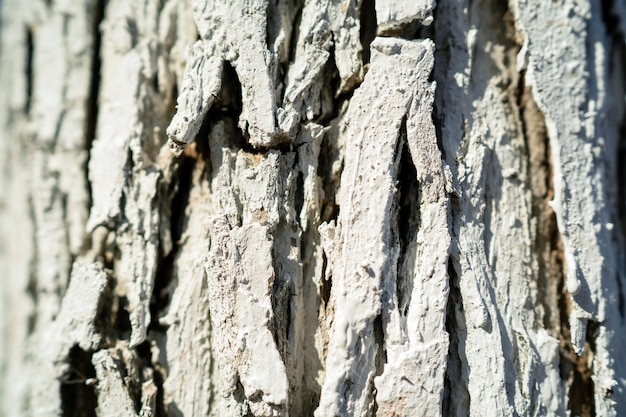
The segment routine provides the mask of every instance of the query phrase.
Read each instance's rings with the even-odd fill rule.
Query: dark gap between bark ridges
[[[568,408],[574,416],[587,417],[596,417],[593,374],[593,370],[588,365],[589,359],[595,355],[595,340],[598,324],[590,320],[587,325],[586,340],[583,355],[579,356],[572,352],[570,356],[572,361],[572,382],[570,388],[569,395]]]
[[[270,51],[274,43],[277,38],[280,31],[282,29],[279,25],[278,12],[277,7],[276,0],[270,0],[266,2],[265,19],[265,42],[267,50]],[[288,4],[282,4],[283,7],[288,7]]]
[[[113,340],[129,340],[130,336],[131,328],[129,312],[129,302],[127,296],[116,296],[111,307],[112,325],[112,329],[114,333]]]
[[[326,272],[328,264],[328,260],[325,252],[324,254],[323,252],[322,257],[323,262],[322,269],[321,286],[322,284],[321,292],[321,296],[324,303],[324,307],[326,308],[330,299],[331,292],[332,288],[332,277],[327,276]]]
[[[87,114],[86,127],[86,138],[85,149],[89,151],[96,135],[97,122],[99,105],[98,101],[99,97],[99,93],[101,72],[101,57],[100,57],[102,38],[100,27],[102,21],[104,17],[105,0],[97,0],[93,9],[92,27],[93,45],[91,61],[90,81],[89,90]],[[91,203],[91,188],[89,190],[90,201]],[[90,188],[91,185],[88,180],[88,187]]]
[[[297,50],[297,41],[299,36],[302,17],[302,12],[304,7],[303,0],[299,0],[298,9],[294,16],[292,24],[291,38],[289,43],[289,47],[288,62],[286,66],[286,70],[293,61],[294,63]]]
[[[70,349],[67,358],[68,371],[61,378],[60,391],[62,415],[64,417],[96,417],[97,399],[93,382],[96,377],[96,372],[91,360],[92,353],[84,351],[77,344]]]
[[[320,113],[314,116],[312,121],[321,125],[328,126],[329,122],[335,119],[339,116],[339,111],[343,102],[352,96],[353,90],[351,89],[343,93],[336,95],[341,81],[338,68],[336,64],[335,55],[334,37],[332,37],[333,42],[329,50],[329,56],[321,72],[323,81],[320,93],[320,98],[321,106]]]
[[[279,9],[284,8],[283,13],[293,15],[293,20],[287,24],[291,24],[291,30],[289,34],[289,40],[286,60],[280,62],[276,62],[277,68],[277,79],[274,80],[276,86],[275,98],[278,103],[282,102],[284,98],[285,88],[286,84],[285,79],[287,75],[290,64],[293,60],[295,53],[298,31],[298,25],[302,10],[303,5],[301,0],[294,0],[282,2],[278,0],[271,0],[267,2],[266,17],[266,44],[269,51],[274,44],[282,28],[279,24],[280,20],[276,18],[281,12]]]
[[[543,308],[542,325],[552,337],[559,338],[558,303],[558,294],[556,290],[563,278],[563,272],[553,264],[553,252],[559,250],[559,243],[560,237],[557,230],[555,214],[549,204],[553,197],[554,193],[552,182],[552,167],[549,142],[544,117],[534,100],[530,88],[525,85],[525,71],[521,71],[516,93],[519,116],[527,152],[527,159],[528,175],[527,186],[531,192],[531,216],[535,221],[533,249],[533,256],[537,263],[537,284],[538,300]]]
[[[156,401],[156,408],[152,417],[167,417],[168,415],[165,410],[164,392],[163,387],[164,382],[164,377],[162,373],[158,370],[154,368],[153,377],[153,382],[157,388]]]
[[[223,67],[222,76],[221,89],[215,104],[209,110],[207,114],[207,119],[214,122],[220,120],[230,120],[234,128],[231,137],[229,138],[232,149],[240,149],[251,154],[259,154],[263,152],[253,147],[248,140],[249,136],[247,131],[243,131],[239,126],[239,121],[243,106],[242,99],[242,86],[236,71],[232,64],[226,60]]]
[[[291,278],[284,272],[283,263],[290,262],[287,258],[286,254],[282,254],[280,250],[276,247],[277,240],[281,238],[280,233],[273,232],[274,242],[272,249],[272,263],[274,271],[274,279],[271,294],[271,300],[273,315],[273,319],[268,323],[268,327],[273,336],[274,341],[282,360],[285,364],[289,363],[288,358],[289,333],[291,329],[292,322],[291,299],[292,296],[291,291],[292,283],[290,282]],[[283,227],[287,228],[291,226],[285,224],[284,219],[283,218],[277,228]]]
[[[467,369],[468,365],[464,352],[459,351],[465,345],[466,331],[466,322],[464,309],[457,271],[460,267],[451,254],[448,259],[449,294],[447,302],[445,328],[450,337],[447,365],[444,381],[444,389],[442,403],[442,415],[447,416],[459,415],[457,411],[467,412],[470,408],[470,397],[466,377],[463,373],[463,369]]]
[[[146,382],[143,370],[147,368],[151,369],[150,375],[153,383],[157,389],[155,404],[152,417],[165,417],[168,415],[165,411],[163,386],[164,380],[163,374],[156,368],[152,362],[151,342],[147,340],[136,347],[137,359],[139,369],[138,373],[140,378],[138,382],[138,392],[136,404],[139,408],[137,409],[138,413],[144,405],[142,402],[142,397],[143,383]]]
[[[208,139],[209,132],[211,125],[211,115],[207,113],[200,128],[197,136],[190,146],[184,151],[182,157],[173,163],[177,164],[173,177],[167,182],[162,182],[159,187],[160,200],[167,203],[161,207],[161,221],[169,220],[170,236],[172,247],[169,253],[162,253],[162,245],[159,249],[159,258],[150,305],[151,321],[149,325],[149,330],[161,332],[165,332],[158,319],[167,308],[170,301],[170,294],[168,290],[175,275],[175,261],[180,249],[180,242],[188,220],[186,210],[189,204],[190,193],[193,186],[192,181],[194,169],[200,160],[204,161],[206,167],[210,167],[210,153]],[[211,168],[206,168],[208,173]]]
[[[373,325],[374,340],[377,346],[377,349],[374,361],[375,369],[373,377],[372,377],[369,389],[373,404],[373,410],[372,415],[376,415],[378,409],[378,405],[376,399],[376,388],[374,382],[374,378],[383,374],[385,366],[387,362],[387,351],[385,347],[385,337],[382,316],[380,313],[374,320]]]
[[[131,355],[124,357],[119,350],[113,351],[112,358],[119,371],[121,379],[124,381],[124,385],[130,398],[133,403],[134,411],[138,413],[141,409],[141,391],[142,381],[140,380],[143,367],[141,359],[138,354],[138,350],[140,350],[141,345],[134,350],[133,350]]]
[[[188,205],[189,197],[192,186],[192,179],[193,171],[196,165],[196,159],[190,156],[187,149],[178,161],[178,169],[172,180],[167,186],[167,189],[160,192],[161,198],[171,202],[169,208],[164,208],[165,213],[161,214],[161,221],[166,221],[169,217],[172,248],[168,254],[163,253],[160,245],[159,255],[150,306],[151,321],[148,328],[150,330],[163,332],[165,331],[159,323],[159,318],[170,303],[170,295],[167,290],[175,274],[175,268],[174,264],[180,248],[180,240],[186,225],[187,219],[185,211]],[[196,141],[193,146],[198,146]]]
[[[39,293],[37,289],[38,277],[38,270],[37,266],[39,263],[39,252],[33,249],[32,253],[32,257],[28,265],[28,280],[26,288],[26,294],[32,299],[32,305],[37,306],[38,304]],[[37,315],[35,309],[30,309],[27,319],[27,334],[29,335],[35,332]],[[34,204],[32,195],[29,195],[27,200],[28,212],[28,216],[34,224],[36,219]],[[30,243],[32,248],[37,248],[37,233],[31,233],[31,241]]]
[[[411,244],[415,242],[420,226],[420,185],[417,178],[417,174],[406,138],[406,117],[401,121],[399,143],[401,143],[398,156],[400,160],[397,178],[397,194],[396,198],[397,212],[397,223],[398,241],[400,250],[398,258],[397,271],[396,293],[399,311],[402,316],[406,317],[411,300],[413,285],[413,278],[411,274],[405,275],[404,265],[411,256]]]
[[[621,79],[621,85],[622,89],[626,88],[626,47],[623,42],[626,34],[622,32],[620,25],[620,18],[615,8],[616,0],[602,0],[602,19],[605,25],[607,36],[610,40],[612,51],[608,54],[609,60],[609,77],[616,73]],[[619,236],[619,240],[623,246],[626,241],[626,164],[617,162],[610,175],[614,175],[617,186],[616,205],[615,209],[617,220],[620,224],[616,232]],[[623,320],[626,316],[626,294],[624,293],[626,284],[624,280],[626,276],[623,272],[626,262],[622,261],[621,269],[618,265],[615,278],[619,289],[618,308]],[[619,140],[616,147],[618,153],[616,161],[626,161],[626,105],[623,112],[620,116],[620,123],[618,136]],[[620,101],[619,94],[615,92],[613,94],[617,95]]]
[[[209,110],[214,119],[218,119],[227,116],[231,117],[238,122],[243,107],[242,100],[242,86],[237,73],[231,62],[226,61],[223,66],[221,83],[222,87],[214,104]]]
[[[623,35],[625,34],[620,34],[621,31],[620,28],[620,18],[615,9],[615,0],[601,0],[601,18],[604,23],[607,35],[615,40],[619,41],[621,43],[623,43]],[[620,35],[622,39],[620,40]]]
[[[300,220],[300,215],[304,205],[305,196],[304,195],[304,176],[302,170],[297,170],[298,173],[296,179],[295,189],[294,202],[296,216],[296,220],[299,224]]]
[[[236,388],[232,394],[234,399],[237,403],[244,404],[247,409],[246,413],[244,417],[256,417],[252,413],[248,406],[244,388],[239,377],[238,376],[236,384]]]
[[[235,68],[230,62],[226,61],[223,68],[222,75],[222,87],[216,102],[209,110],[207,116],[209,120],[213,121],[231,119],[235,127],[231,140],[231,144],[234,149],[240,149],[252,155],[260,155],[266,153],[270,150],[277,150],[283,154],[292,150],[291,140],[284,141],[276,145],[269,147],[251,145],[249,141],[249,133],[246,127],[240,126],[240,118],[243,106],[242,97],[242,86]]]
[[[340,209],[336,201],[337,193],[341,179],[341,172],[333,176],[333,165],[341,156],[340,151],[337,145],[337,138],[339,134],[339,130],[338,126],[332,126],[330,130],[324,135],[321,145],[318,159],[317,174],[321,181],[321,185],[323,190],[323,196],[320,205],[320,222],[330,222],[338,219]],[[339,117],[339,113],[333,117],[335,118]]]
[[[33,67],[34,43],[34,37],[32,28],[26,25],[26,45],[25,68],[25,76],[26,100],[24,104],[24,111],[26,115],[30,114],[32,100],[34,80]]]
[[[363,65],[370,63],[370,57],[371,53],[370,48],[371,43],[376,36],[377,28],[377,21],[375,4],[375,0],[362,0],[359,12],[360,24],[360,39],[362,47],[362,59]]]

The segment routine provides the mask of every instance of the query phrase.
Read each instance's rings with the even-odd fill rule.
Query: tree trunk
[[[447,416],[624,415],[626,411],[626,329],[624,303],[626,264],[623,154],[626,2],[618,0],[440,0],[346,0],[3,0],[0,28],[0,414],[8,416]]]

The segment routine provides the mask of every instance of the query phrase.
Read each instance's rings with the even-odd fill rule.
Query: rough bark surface
[[[626,2],[619,0],[441,0],[159,0],[3,0],[0,4],[0,410],[2,416],[414,416],[621,415],[626,413],[626,330],[624,302],[626,275],[625,171],[618,164],[624,155]]]

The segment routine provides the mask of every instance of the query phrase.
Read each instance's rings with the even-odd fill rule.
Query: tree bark
[[[624,183],[625,64],[626,2],[619,0],[508,0],[348,0],[341,2],[326,0],[2,0],[0,32],[0,414],[8,416],[448,416],[621,415],[626,413],[626,331],[623,290],[626,280]]]

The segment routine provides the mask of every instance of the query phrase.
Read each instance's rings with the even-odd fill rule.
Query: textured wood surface
[[[448,416],[621,415],[626,413],[624,299],[626,257],[623,195],[626,173],[620,164],[624,152],[626,3],[561,0],[439,0],[227,0],[2,0],[0,34],[0,416],[70,416]]]

